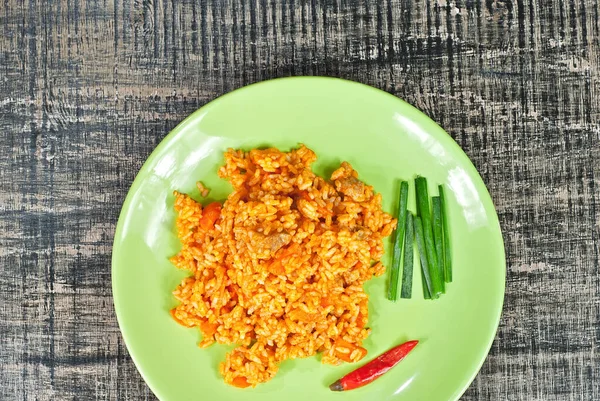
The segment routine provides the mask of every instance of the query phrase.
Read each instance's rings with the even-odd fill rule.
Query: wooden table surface
[[[490,355],[463,400],[600,400],[600,287],[599,256],[600,222],[600,29],[598,0],[326,0],[1,0],[0,13],[0,400],[155,400],[129,358],[115,318],[111,293],[111,246],[120,207],[137,170],[162,138],[188,114],[219,95],[253,82],[291,75],[327,75],[363,82],[401,97],[425,112],[451,134],[479,169],[496,205],[504,235],[507,258],[507,288],[502,321]]]

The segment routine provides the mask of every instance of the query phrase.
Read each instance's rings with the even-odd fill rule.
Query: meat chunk
[[[257,232],[252,232],[250,236],[250,245],[252,249],[256,254],[256,257],[260,259],[266,259],[271,257],[278,250],[289,243],[292,237],[288,232],[277,232],[267,235]]]
[[[357,202],[363,202],[367,200],[367,196],[364,183],[352,176],[335,181],[335,185],[337,190]]]
[[[372,188],[367,186],[361,181],[358,178],[358,173],[354,170],[350,164],[346,162],[342,162],[340,168],[333,172],[331,178],[334,181],[335,189],[356,202],[363,202],[368,200],[372,194]]]
[[[363,241],[367,239],[372,235],[372,231],[369,230],[361,226],[355,226],[352,231],[354,232],[355,239],[359,241]]]
[[[286,232],[282,232],[280,233],[274,233],[269,235],[265,237],[264,244],[273,254],[283,246],[288,244],[291,239],[291,235]]]

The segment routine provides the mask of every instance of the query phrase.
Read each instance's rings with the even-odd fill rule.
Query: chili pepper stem
[[[341,380],[337,380],[336,382],[332,383],[329,387],[331,391],[344,391],[343,384],[342,386]]]

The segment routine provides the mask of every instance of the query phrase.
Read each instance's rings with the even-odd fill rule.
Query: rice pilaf
[[[371,332],[366,326],[368,318],[368,296],[363,289],[364,282],[386,271],[380,260],[384,252],[383,241],[396,228],[396,220],[381,209],[382,197],[359,180],[357,172],[346,161],[331,174],[331,183],[313,173],[310,166],[316,159],[315,153],[303,145],[287,153],[274,149],[244,151],[230,149],[225,154],[225,165],[220,168],[218,176],[231,182],[233,190],[223,205],[213,204],[204,207],[187,195],[175,192],[176,225],[183,249],[171,260],[178,268],[190,270],[191,276],[183,280],[173,293],[181,303],[170,312],[175,320],[187,327],[198,327],[204,335],[199,347],[207,347],[215,342],[240,345],[227,354],[219,369],[226,383],[239,387],[253,386],[270,380],[277,372],[279,363],[289,359],[308,357],[322,351],[322,363],[356,362],[367,354],[361,343]]]

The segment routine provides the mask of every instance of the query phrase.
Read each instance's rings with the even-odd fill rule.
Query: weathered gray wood
[[[110,283],[111,244],[120,206],[139,167],[155,146],[181,119],[216,96],[253,82],[281,76],[318,74],[342,77],[373,85],[408,100],[441,124],[458,141],[480,171],[496,204],[505,236],[508,265],[506,301],[502,323],[491,354],[463,400],[600,400],[600,274],[599,257],[600,219],[600,8],[597,0],[385,0],[221,0],[1,0],[0,13],[0,399],[38,400],[95,399],[155,399],[134,368],[122,341],[112,307]]]

